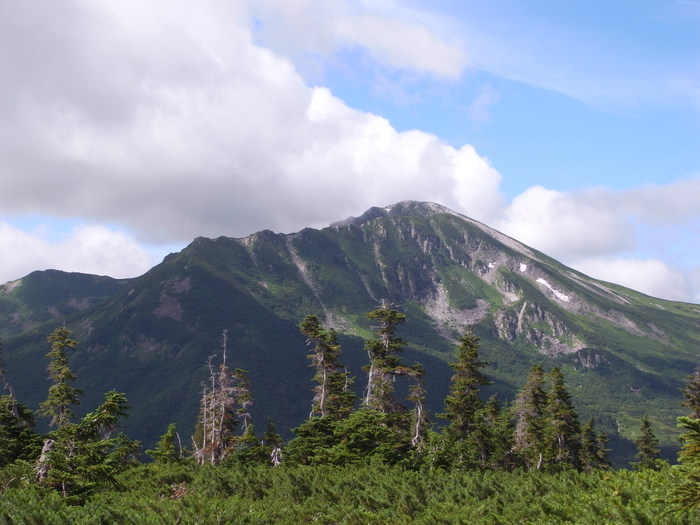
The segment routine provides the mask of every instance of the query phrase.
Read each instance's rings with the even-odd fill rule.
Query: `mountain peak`
[[[437,203],[407,200],[383,207],[373,207],[369,209],[361,215],[357,217],[352,216],[344,220],[335,222],[331,224],[332,227],[359,226],[377,218],[400,216],[429,217],[438,214],[449,214],[458,216],[461,215],[448,208]]]

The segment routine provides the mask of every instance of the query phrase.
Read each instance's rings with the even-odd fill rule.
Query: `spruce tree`
[[[380,307],[366,314],[367,318],[376,323],[373,327],[375,335],[373,339],[366,341],[365,346],[369,358],[368,377],[364,406],[385,413],[397,412],[401,410],[401,406],[394,396],[394,378],[398,375],[409,375],[410,368],[403,366],[398,355],[405,345],[404,341],[396,335],[396,330],[399,325],[405,322],[406,316],[393,308],[388,301],[383,300]]]
[[[544,457],[544,413],[547,400],[547,394],[545,389],[544,372],[541,364],[537,364],[532,367],[525,384],[516,396],[512,408],[513,415],[515,420],[514,443],[514,449],[518,454],[526,468],[538,470],[542,468]]]
[[[479,360],[479,339],[470,328],[460,337],[460,343],[457,349],[457,361],[450,364],[454,372],[451,381],[448,395],[445,400],[445,411],[439,416],[449,420],[446,431],[451,438],[458,440],[465,439],[474,429],[476,424],[475,415],[484,405],[480,397],[480,387],[490,384],[492,382],[480,371],[489,364]]]
[[[700,419],[682,416],[677,419],[678,425],[683,431],[681,436],[682,448],[679,454],[679,460],[682,465],[680,481],[671,489],[669,501],[676,509],[682,511],[691,511],[700,509]]]
[[[681,389],[685,399],[681,403],[681,405],[687,407],[690,411],[689,418],[700,419],[700,366],[698,366],[692,375],[687,376],[687,383],[685,387]]]
[[[182,459],[183,455],[182,447],[175,423],[170,423],[165,432],[157,443],[154,449],[145,451],[156,463],[161,463],[178,462]]]
[[[8,394],[0,396],[0,467],[11,463],[19,459],[28,460],[34,459],[38,456],[41,446],[40,436],[33,431],[35,424],[34,413],[16,399],[15,391],[7,376],[5,366],[0,354],[0,377]],[[0,342],[0,350],[2,347]]]
[[[658,465],[660,449],[658,448],[659,442],[654,433],[650,422],[648,416],[644,415],[640,422],[640,434],[635,440],[635,444],[637,448],[637,453],[634,458],[639,460],[632,465],[637,469],[658,469]]]
[[[545,425],[543,434],[544,442],[545,460],[551,468],[559,468],[565,466],[576,468],[580,468],[580,435],[581,431],[577,414],[573,406],[571,398],[566,388],[563,375],[559,368],[555,367],[548,374],[551,384],[547,397],[544,416]]]
[[[68,351],[73,350],[78,343],[70,337],[71,331],[64,327],[58,327],[49,335],[48,340],[51,344],[51,350],[47,355],[50,360],[47,370],[52,383],[49,389],[47,399],[40,405],[39,414],[51,418],[50,425],[59,428],[70,422],[74,415],[70,407],[79,404],[79,397],[84,393],[73,385],[77,378],[70,368],[69,363]]]
[[[336,418],[346,418],[352,411],[355,399],[355,394],[351,387],[352,382],[347,371],[340,370],[342,366],[339,362],[341,348],[338,342],[335,330],[323,328],[317,316],[309,315],[304,318],[300,326],[301,333],[307,336],[307,344],[313,345],[308,356],[315,371],[314,380],[317,384],[314,390],[314,395],[310,416],[328,416]]]

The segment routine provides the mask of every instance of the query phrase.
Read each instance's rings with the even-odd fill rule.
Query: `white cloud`
[[[588,259],[574,262],[572,266],[586,274],[596,278],[628,287],[654,297],[661,297],[666,299],[682,301],[693,301],[697,299],[692,292],[692,287],[687,273],[660,260],[656,259],[641,260],[637,259],[609,258],[599,258],[597,259]]]
[[[96,225],[82,225],[75,228],[63,240],[49,239],[39,228],[32,231],[25,231],[15,227],[4,221],[0,221],[0,252],[12,255],[3,257],[0,261],[0,284],[21,277],[35,270],[57,269],[111,276],[116,278],[135,277],[147,271],[156,262],[147,252],[126,234]]]
[[[378,1],[374,0],[299,0],[291,2],[287,0],[256,0],[248,2],[251,10],[263,19],[257,31],[266,44],[279,52],[296,56],[313,54],[328,57],[340,49],[362,48],[378,63],[386,67],[429,74],[445,78],[456,78],[463,72],[468,62],[462,45],[450,38],[440,18],[423,11],[417,11],[389,0]]]
[[[323,88],[308,88],[290,61],[252,42],[245,12],[212,0],[193,7],[187,2],[127,2],[116,4],[69,2],[59,24],[28,7],[18,7],[16,16],[0,20],[0,35],[13,35],[0,48],[15,49],[14,66],[5,76],[4,91],[19,104],[6,103],[7,116],[0,124],[0,169],[4,185],[0,204],[7,212],[86,217],[88,221],[124,224],[138,232],[141,239],[162,242],[187,241],[197,235],[244,235],[262,228],[290,231],[310,224],[321,225],[376,205],[414,198],[465,206],[477,218],[486,219],[500,201],[498,173],[470,147],[455,150],[432,135],[416,131],[398,133],[385,119],[350,108]],[[428,67],[416,48],[402,58],[379,40],[381,16],[364,10],[334,16],[334,24],[353,16],[370,17],[373,36],[365,43],[399,67]],[[430,39],[423,27],[406,21],[398,41],[415,38],[419,48]],[[434,40],[435,73],[446,72],[453,66],[440,66],[442,49]],[[25,33],[32,20],[38,27]]]
[[[499,228],[505,233],[552,256],[570,260],[585,255],[605,254],[622,251],[634,245],[633,231],[625,216],[619,214],[607,190],[597,189],[572,193],[566,193],[535,186],[518,195],[505,211],[502,219],[497,222]]]

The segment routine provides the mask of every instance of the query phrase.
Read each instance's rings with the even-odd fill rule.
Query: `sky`
[[[47,268],[135,278],[198,236],[242,237],[263,229],[286,233],[318,227],[407,199],[436,202],[495,228],[587,274],[666,299],[700,303],[700,21],[700,0],[257,0],[0,0],[0,284]]]

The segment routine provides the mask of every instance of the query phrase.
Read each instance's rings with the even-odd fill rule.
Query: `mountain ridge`
[[[194,422],[199,389],[205,375],[208,356],[217,352],[221,331],[227,328],[235,366],[250,370],[254,394],[258,392],[255,418],[273,417],[284,430],[297,424],[306,417],[311,385],[304,340],[296,327],[305,314],[316,313],[341,333],[345,359],[362,389],[364,356],[362,339],[370,333],[364,315],[384,298],[400,306],[409,318],[402,335],[409,344],[405,358],[426,363],[430,409],[439,412],[449,378],[455,339],[470,325],[482,339],[482,351],[495,385],[488,390],[510,400],[535,362],[563,367],[584,415],[595,417],[607,432],[631,438],[642,414],[650,414],[666,444],[673,442],[680,387],[697,362],[699,306],[656,299],[614,284],[595,280],[489,227],[434,203],[404,201],[316,229],[307,228],[288,235],[265,230],[243,237],[198,238],[138,278],[119,281],[113,294],[65,316],[81,345],[74,362],[84,390],[103,392],[105,385],[126,392],[133,405],[142,407],[129,424],[146,443],[164,431],[170,417],[185,429]],[[6,342],[8,369],[18,366],[24,375],[17,389],[35,406],[45,393],[35,387],[47,384],[42,371],[31,367],[46,351],[40,332],[50,325],[37,325],[31,330],[13,334]],[[8,293],[0,286],[0,305]]]

